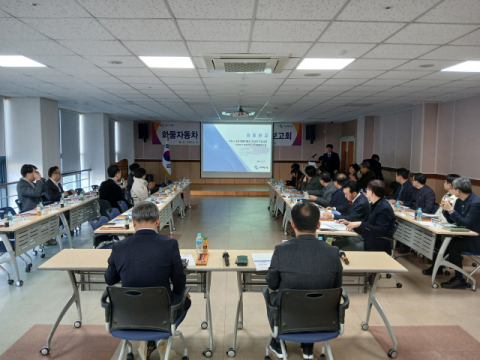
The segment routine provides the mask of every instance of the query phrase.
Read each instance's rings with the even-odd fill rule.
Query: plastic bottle
[[[416,213],[417,217],[416,215],[416,220],[421,221],[422,221],[422,217],[423,215],[421,207],[420,209],[419,207]]]
[[[43,213],[44,207],[43,202],[38,203],[40,204],[40,209]]]
[[[398,200],[397,200],[395,204],[395,210],[399,211],[400,209],[400,204]]]
[[[128,230],[129,228],[129,223],[130,225],[129,221],[129,217],[128,214],[125,218],[125,222],[124,226],[125,224],[125,229]]]
[[[85,200],[84,193],[84,192],[82,189],[80,196],[80,200],[83,201]]]
[[[133,217],[131,216],[129,216],[129,222],[132,227],[133,225]]]
[[[41,214],[41,208],[40,204],[37,204],[36,210],[37,212],[37,216],[40,216]]]
[[[121,182],[123,186],[124,183],[124,178],[122,176]]]
[[[321,235],[320,237],[319,235],[318,240],[323,241],[323,237]]]
[[[10,210],[7,215],[7,216],[9,220],[9,222],[13,222],[13,216]]]
[[[10,224],[9,215],[5,216],[4,217],[4,227],[9,227]]]
[[[208,237],[204,236],[206,237],[203,238],[202,249],[203,254],[208,254]]]
[[[65,204],[65,199],[63,194],[60,200],[60,207],[63,208],[64,208]]]
[[[203,239],[201,233],[199,233],[197,234],[196,243],[196,252],[198,253],[202,253],[203,251]]]

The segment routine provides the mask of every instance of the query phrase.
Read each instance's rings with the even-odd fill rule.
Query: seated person
[[[440,205],[443,210],[443,214],[449,223],[454,223],[475,232],[480,233],[480,198],[473,193],[471,182],[468,178],[460,177],[453,180],[453,188],[451,192],[458,197],[454,207],[448,200],[443,200]],[[480,255],[480,236],[466,236],[464,237],[454,237],[451,241],[447,249],[449,256],[448,261],[462,269],[462,257],[461,252],[472,252]],[[461,272],[455,270],[455,276],[447,282],[440,283],[442,288],[455,289],[465,289],[466,283]]]
[[[370,164],[367,162],[363,162],[359,165],[360,169],[360,172],[362,175],[358,182],[360,189],[365,189],[370,181],[376,179],[376,175],[370,168]]]
[[[60,182],[61,176],[61,172],[57,166],[52,166],[54,167],[49,168],[48,173],[49,179],[45,183],[44,189],[44,193],[43,193],[48,200],[53,202],[57,202],[61,200],[62,195],[66,197],[72,195],[77,195],[73,190],[68,191],[64,191],[61,183]]]
[[[140,202],[146,200],[150,196],[151,190],[155,184],[152,182],[149,183],[145,180],[146,176],[146,170],[143,168],[139,168],[135,170],[135,175],[133,185],[131,189],[131,195],[134,201],[135,206]]]
[[[298,169],[299,171],[300,167],[298,163],[295,163],[291,165],[291,172],[292,176],[291,180],[287,180],[286,183],[287,186],[295,186],[296,184],[296,174]]]
[[[118,201],[124,201],[128,207],[128,203],[124,196],[121,188],[118,184],[118,182],[121,178],[121,172],[120,168],[116,165],[112,165],[108,167],[107,172],[109,178],[101,183],[99,190],[99,199],[105,200],[109,202],[112,208],[118,208],[121,212],[121,209],[118,204]]]
[[[114,243],[111,254],[108,260],[108,268],[105,274],[105,282],[111,286],[121,282],[123,287],[165,287],[169,293],[171,304],[174,305],[180,301],[179,297],[185,288],[186,278],[182,264],[177,240],[166,237],[157,233],[160,220],[160,214],[156,205],[150,202],[141,202],[132,209],[133,226],[136,233],[122,241]],[[152,341],[146,347],[144,341],[139,351],[142,358],[148,359],[156,344]],[[184,309],[177,312],[177,317],[181,316],[183,312],[187,312],[191,305],[190,296],[185,300]]]
[[[454,174],[447,174],[445,179],[444,182],[444,188],[447,192],[443,197],[442,199],[451,203],[454,208],[455,204],[455,203],[458,198],[456,196],[452,194],[453,184],[453,180],[461,176]],[[443,214],[443,210],[440,206],[435,214],[439,216],[439,220],[442,222],[447,222]]]
[[[297,169],[292,170],[292,173],[293,177],[291,178],[295,177],[295,184],[293,185],[296,190],[300,190],[302,184],[303,178],[306,176],[301,171],[299,168]]]
[[[129,166],[129,168],[130,172],[127,178],[127,183],[126,190],[129,191],[130,191],[133,185],[134,179],[134,174],[136,169],[140,168],[140,165],[136,163],[134,163]]]
[[[331,176],[328,171],[324,171],[319,175],[320,183],[324,188],[320,190],[313,190],[309,191],[309,199],[313,201],[324,208],[329,206],[331,199],[333,195],[337,190],[334,184],[331,180]]]
[[[294,205],[291,213],[292,219],[291,224],[297,237],[281,244],[276,245],[266,279],[268,286],[271,290],[278,291],[272,303],[278,305],[283,291],[288,289],[309,290],[331,289],[341,287],[343,269],[340,261],[338,248],[330,246],[326,242],[316,240],[316,230],[320,227],[319,220],[320,214],[318,208],[309,202],[305,202]],[[313,344],[301,344],[304,359],[313,359]],[[283,358],[280,343],[273,338],[269,348],[279,358]],[[273,331],[273,316],[267,311],[270,324]]]
[[[416,190],[413,185],[409,180],[409,170],[404,168],[400,168],[396,170],[396,181],[402,185],[396,192],[393,196],[389,196],[389,201],[392,205],[399,201],[400,205],[404,205],[405,206],[410,207],[413,199],[414,194]]]
[[[370,165],[371,170],[374,172],[378,179],[384,181],[384,180],[381,167],[380,159],[379,155],[375,154],[373,154],[371,158],[363,160],[364,162],[368,162]]]
[[[23,212],[35,209],[37,205],[42,201],[41,195],[45,188],[45,181],[37,170],[36,166],[29,164],[24,164],[20,171],[22,176],[17,184],[17,195],[20,202],[20,207],[19,211]]]
[[[354,163],[349,166],[348,174],[349,178],[349,180],[357,181],[359,180],[358,177],[357,173],[360,171],[360,166],[359,168],[358,164]]]
[[[380,238],[390,236],[395,226],[396,217],[391,206],[384,197],[386,185],[380,180],[375,179],[367,185],[367,197],[372,203],[372,207],[371,212],[367,220],[363,221],[357,221],[353,222],[345,220],[339,220],[339,222],[347,225],[347,230],[351,231],[358,228],[362,234],[364,251],[384,251],[391,256],[391,243],[387,240]]]
[[[348,213],[349,205],[349,201],[346,197],[343,190],[343,185],[348,181],[346,174],[342,173],[336,173],[333,178],[333,183],[337,189],[333,195],[331,200],[330,205],[327,210],[333,209],[337,211],[342,214]]]
[[[305,169],[305,176],[302,181],[302,183],[300,189],[301,191],[320,190],[323,188],[323,187],[320,182],[319,176],[316,175],[316,168],[313,166],[307,166]]]
[[[412,184],[416,190],[412,200],[411,209],[416,210],[420,208],[422,211],[422,213],[433,214],[435,210],[435,194],[433,190],[426,184],[427,179],[425,175],[421,173],[416,173],[413,179]]]

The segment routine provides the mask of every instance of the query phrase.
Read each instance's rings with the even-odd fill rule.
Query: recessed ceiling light
[[[464,62],[447,68],[440,70],[443,72],[480,72],[480,61],[466,61]]]
[[[169,57],[147,56],[138,56],[148,67],[153,68],[195,68],[190,57]]]
[[[309,77],[316,77],[322,75],[319,73],[306,73],[308,74],[304,74],[304,76]]]
[[[338,56],[342,56],[346,54],[348,52],[345,50],[340,50],[336,55]]]
[[[356,59],[340,59],[332,58],[334,59],[324,58],[305,58],[296,69],[301,70],[336,70],[342,69],[354,61]]]
[[[107,62],[110,64],[118,65],[124,63],[121,61],[112,60]]]
[[[46,67],[46,66],[42,64],[28,58],[24,56],[0,56],[0,67]]]
[[[425,65],[421,65],[418,67],[425,68],[433,67],[436,65],[432,64],[423,64]]]

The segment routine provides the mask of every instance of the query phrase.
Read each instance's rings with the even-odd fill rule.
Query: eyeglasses
[[[52,173],[54,174],[61,174],[59,171],[57,172]]]

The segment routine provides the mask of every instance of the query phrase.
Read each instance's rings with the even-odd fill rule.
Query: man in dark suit
[[[105,280],[108,285],[115,285],[121,281],[123,287],[165,287],[169,293],[172,305],[178,303],[186,284],[186,277],[182,264],[177,240],[166,237],[157,233],[160,220],[160,214],[156,205],[150,202],[142,202],[133,208],[132,215],[135,234],[120,242],[115,242],[108,260],[108,268],[105,274]],[[143,344],[141,355],[148,359],[156,344],[149,343],[147,347]],[[189,295],[185,302],[183,310],[177,313],[177,317],[183,316],[183,312],[187,312],[191,304]]]
[[[18,200],[20,201],[19,210],[21,212],[32,210],[42,201],[41,195],[44,189],[45,181],[37,170],[36,166],[29,164],[24,164],[20,171],[22,176],[17,184],[17,192]]]
[[[323,186],[323,190],[313,190],[308,192],[309,196],[309,199],[313,201],[324,208],[329,206],[333,195],[337,190],[337,188],[332,181],[331,174],[327,171],[323,171],[319,176],[320,180],[320,184]]]
[[[377,178],[383,181],[384,180],[382,171],[381,167],[380,158],[377,154],[373,154],[371,158],[372,159],[366,159],[362,161],[364,162],[368,162],[370,165],[370,169],[373,171]]]
[[[305,176],[302,181],[302,183],[300,189],[302,191],[308,191],[310,194],[310,191],[314,190],[314,191],[323,189],[323,187],[320,182],[320,179],[318,175],[316,175],[316,168],[313,166],[307,166],[305,169]]]
[[[273,300],[273,304],[279,304],[282,292],[288,289],[310,290],[338,288],[342,286],[342,277],[343,269],[340,261],[338,248],[330,246],[326,242],[316,240],[316,231],[319,227],[320,212],[316,206],[307,202],[302,202],[294,206],[291,213],[292,217],[291,225],[295,232],[296,238],[276,246],[272,258],[270,267],[266,278],[269,288],[278,292]],[[313,344],[301,344],[304,359],[313,359]],[[273,339],[269,347],[278,358],[282,358],[281,344]],[[273,317],[268,313],[270,324],[273,331]]]
[[[401,184],[400,190],[398,192],[395,198],[388,200],[391,204],[395,204],[399,200],[400,204],[405,206],[410,207],[416,190],[413,185],[409,180],[409,170],[404,168],[400,168],[396,170],[396,181]]]
[[[50,201],[55,202],[59,202],[62,196],[68,196],[74,194],[74,190],[68,191],[64,191],[62,186],[60,182],[61,176],[61,172],[57,166],[52,166],[54,167],[49,168],[48,173],[49,179],[45,182],[44,193],[45,197]]]
[[[416,173],[413,179],[412,184],[416,190],[413,197],[411,205],[411,209],[415,210],[422,209],[422,213],[433,214],[435,213],[435,194],[433,190],[426,184],[427,179],[425,175],[421,173]]]
[[[372,203],[372,208],[371,213],[368,219],[364,221],[351,222],[346,220],[340,220],[340,222],[347,225],[347,230],[351,231],[358,228],[362,234],[365,251],[384,251],[391,256],[391,245],[389,241],[381,238],[391,236],[395,226],[396,217],[395,216],[392,207],[384,197],[386,185],[381,181],[377,179],[370,182],[367,187],[367,196]]]
[[[342,214],[347,213],[349,206],[349,201],[346,197],[343,190],[343,185],[347,182],[347,178],[346,174],[342,173],[336,173],[333,178],[333,182],[337,190],[333,195],[331,199],[330,205],[327,210],[333,209],[337,211]]]
[[[118,182],[121,178],[121,172],[120,168],[116,165],[112,165],[108,167],[107,172],[109,179],[101,183],[99,190],[99,199],[105,200],[109,202],[111,206],[117,208],[121,211],[117,201],[124,201],[128,206],[128,203],[125,198],[123,194],[122,190],[118,184]]]
[[[328,171],[332,174],[334,174],[339,171],[340,167],[340,161],[339,157],[337,153],[333,152],[333,145],[329,143],[326,147],[326,153],[322,156],[323,161],[323,165],[326,169]]]
[[[454,208],[448,200],[442,200],[441,206],[443,210],[443,214],[449,223],[456,223],[456,225],[464,227],[475,232],[480,233],[480,198],[473,193],[471,182],[468,178],[460,177],[453,180],[453,188],[450,192],[457,197]],[[447,249],[449,256],[449,261],[458,267],[462,269],[462,252],[472,252],[480,255],[480,236],[467,236],[463,237],[454,237],[451,241]],[[440,283],[442,288],[455,289],[465,289],[466,283],[461,272],[455,270],[455,276],[447,282]]]
[[[370,181],[376,179],[376,177],[375,173],[371,170],[370,165],[368,162],[363,162],[359,165],[362,176],[358,181],[357,184],[358,182],[359,189],[366,189],[367,186]]]

